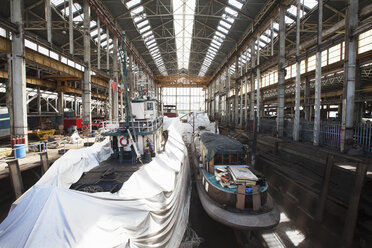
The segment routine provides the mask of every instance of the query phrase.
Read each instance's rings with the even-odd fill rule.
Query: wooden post
[[[15,195],[16,199],[17,199],[23,194],[24,190],[21,174],[21,172],[19,166],[18,159],[17,159],[15,160],[14,160],[7,162],[9,169],[9,173],[12,185]]]
[[[237,190],[237,195],[236,208],[241,209],[239,210],[244,210],[245,206],[245,200],[246,190],[246,186],[244,185],[238,185]]]
[[[320,222],[322,221],[325,207],[328,193],[329,181],[330,181],[331,173],[334,161],[334,155],[330,154],[328,154],[326,162],[326,166],[323,179],[321,193],[320,191],[320,196],[319,203],[317,209],[316,215],[315,217],[316,221]]]
[[[48,153],[46,152],[41,152],[40,155],[41,172],[41,175],[43,175],[49,168]]]
[[[258,185],[254,185],[253,187],[252,185],[252,193],[253,209],[254,211],[258,211],[260,209],[261,205],[260,188]]]
[[[367,172],[367,167],[368,169],[367,163],[363,162],[364,163],[359,163],[356,169],[355,182],[352,190],[345,221],[342,238],[342,243],[347,247],[351,246],[353,240],[356,223],[357,222],[359,202],[362,191],[363,186],[365,177]]]

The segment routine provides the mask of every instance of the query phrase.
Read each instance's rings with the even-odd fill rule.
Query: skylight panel
[[[146,38],[147,37],[153,34],[152,30],[150,30],[148,31],[143,34],[142,35],[142,36],[145,40]]]
[[[150,46],[150,45],[155,43],[155,39],[150,39],[152,40],[145,41],[146,45]]]
[[[141,34],[149,30],[150,30],[151,27],[148,25],[143,28],[139,30],[140,34]]]
[[[154,42],[151,44],[147,44],[148,48],[149,49],[150,49],[155,46],[156,46],[156,43]]]
[[[51,0],[51,3],[57,7],[63,4],[64,2],[64,0]]]
[[[132,10],[130,11],[132,12],[130,12],[132,16],[136,16],[143,12],[144,11],[144,7],[143,6],[139,6],[137,7]]]
[[[213,39],[219,42],[219,43],[223,43],[223,39],[219,37],[219,36],[215,34],[213,37]]]
[[[303,4],[307,7],[307,8],[312,9],[316,6],[317,6],[318,2],[315,0],[304,0]]]
[[[97,36],[98,32],[98,29],[95,29],[91,32],[90,33],[91,37],[93,37]],[[97,39],[98,41],[98,38]]]
[[[145,20],[137,24],[137,27],[140,29],[145,26],[149,24],[149,21],[147,20]]]
[[[232,25],[222,20],[220,20],[219,24],[223,26],[224,27],[229,30],[230,29]]]
[[[221,38],[224,39],[226,38],[226,35],[218,31],[217,30],[215,34]]]
[[[216,46],[221,46],[222,42],[218,41],[219,40],[212,39],[211,43],[214,44],[218,45]]]
[[[213,43],[211,43],[211,46],[216,47],[214,48],[219,49],[219,46]]]
[[[287,24],[291,24],[295,21],[286,15],[285,18],[285,23]]]
[[[149,36],[144,39],[145,42],[149,41],[155,38],[153,34]]]
[[[217,29],[218,30],[225,34],[226,34],[230,31],[225,28],[221,26],[218,26]]]
[[[235,7],[236,8],[241,9],[243,5],[243,4],[235,0],[228,0],[228,4],[229,4]]]
[[[236,17],[235,18],[238,16],[238,12],[229,7],[226,7],[225,10],[225,12],[232,16],[232,17]]]
[[[137,23],[145,19],[146,15],[145,13],[142,14],[137,16],[133,18],[135,24],[136,23]]]
[[[172,0],[173,13],[175,34],[176,38],[177,58],[178,69],[188,69],[189,65],[189,60],[191,45],[191,39],[193,31],[194,16],[195,10],[195,0],[188,1],[182,0]]]
[[[74,22],[82,22],[83,20],[84,15],[82,14],[79,15],[74,18],[73,19]]]
[[[137,5],[141,3],[141,0],[129,0],[131,1],[127,1],[125,4],[128,9],[130,9]]]
[[[235,20],[234,18],[230,16],[225,13],[223,14],[222,15],[222,19],[226,21],[231,24],[233,24]]]

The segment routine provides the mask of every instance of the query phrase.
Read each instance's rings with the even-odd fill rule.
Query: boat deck
[[[81,178],[69,188],[73,189],[88,192],[106,192],[108,191],[113,193],[119,191],[123,183],[127,181],[132,174],[139,169],[143,165],[140,163],[133,164],[129,161],[125,161],[121,162],[117,159],[110,158],[103,162],[98,166],[87,172],[83,174]]]

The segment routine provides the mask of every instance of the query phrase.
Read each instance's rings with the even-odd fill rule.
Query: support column
[[[98,17],[97,22],[97,27],[98,31],[97,36],[98,34],[97,41],[97,67],[99,71],[101,68],[101,33],[100,20]]]
[[[317,146],[319,145],[320,135],[320,122],[321,108],[320,104],[321,96],[321,74],[322,76],[321,69],[321,54],[320,47],[322,39],[322,30],[323,8],[323,0],[319,0],[318,3],[318,25],[317,42],[318,46],[316,56],[316,61],[315,82],[315,100],[314,107],[315,105],[314,120],[313,141],[313,145]]]
[[[280,5],[279,10],[279,50],[278,73],[278,96],[277,119],[277,133],[278,137],[283,137],[284,121],[284,117],[285,91],[284,87],[285,79],[285,70],[284,66],[285,60],[285,35],[286,30],[285,21],[285,14],[287,7],[283,5]]]
[[[251,44],[251,72],[250,79],[251,83],[250,102],[250,120],[253,121],[255,117],[254,111],[255,99],[255,80],[254,76],[255,60],[255,41],[252,41]]]
[[[57,124],[59,125],[63,125],[64,115],[64,106],[65,108],[64,93],[62,92],[58,92],[58,100],[57,109],[59,113]]]
[[[238,103],[239,95],[239,87],[237,79],[239,74],[238,69],[238,57],[236,57],[235,66],[235,78],[234,82],[235,88],[234,105],[234,126],[238,125],[239,121],[239,117],[238,113],[239,107],[238,109],[239,101]]]
[[[74,46],[73,23],[73,0],[69,0],[69,46],[70,54],[74,55]]]
[[[248,78],[249,77],[245,76],[245,105],[244,103],[245,107],[245,128],[249,127],[248,126]]]
[[[91,115],[91,82],[90,84],[91,78],[91,69],[90,38],[90,10],[89,3],[85,0],[83,4],[84,22],[84,76],[82,88],[82,93],[83,111],[82,116],[84,124],[88,126],[89,133],[92,129],[91,124],[92,120]]]
[[[305,80],[304,95],[304,102],[305,120],[309,122],[310,121],[311,121],[310,104],[310,81],[307,77]]]
[[[51,4],[51,0],[45,0],[45,15],[47,30],[47,40],[51,45],[52,43],[52,19]]]
[[[349,6],[347,12],[347,24],[345,36],[345,73],[343,101],[342,112],[342,121],[341,144],[341,152],[346,152],[349,148],[352,143],[353,139],[354,123],[354,113],[355,95],[356,73],[356,66],[357,46],[358,36],[353,36],[352,33],[358,25],[358,10],[359,0],[349,0]]]
[[[243,128],[243,79],[241,79],[240,94],[240,120],[239,125],[240,123],[240,128]]]
[[[107,43],[106,50],[106,66],[107,74],[110,74],[110,61],[109,57],[110,59],[109,47],[108,43],[109,39],[109,30],[107,26],[106,31],[106,39]],[[112,87],[109,89],[112,90]],[[112,106],[111,104],[110,106]]]
[[[25,58],[24,35],[24,22],[23,18],[24,8],[22,0],[11,0],[11,21],[17,25],[18,32],[12,34],[12,66],[11,70],[12,88],[12,106],[13,120],[10,121],[13,122],[14,132],[11,136],[19,135],[24,136],[26,141],[26,148],[28,144],[27,110],[26,87],[26,75]]]
[[[37,110],[39,117],[41,114],[41,97],[40,86],[38,86],[37,89],[37,98],[38,110],[37,108],[38,112]]]
[[[119,83],[119,78],[118,69],[119,71],[118,59],[117,55],[118,51],[118,38],[115,36],[113,39],[113,64],[114,78],[115,82]],[[114,121],[118,121],[118,88],[115,88],[113,92],[113,119]]]
[[[296,30],[296,73],[295,94],[295,115],[293,129],[293,140],[295,141],[299,141],[300,133],[300,82],[300,64],[299,55],[300,35],[300,16],[301,4],[301,0],[297,0],[297,9]]]
[[[227,88],[226,99],[226,123],[229,124],[230,124],[230,115],[231,113],[230,106],[231,108],[230,103],[229,97],[230,91],[231,90],[230,87],[231,87],[230,82],[230,78],[228,68],[226,71],[226,78],[228,86]]]
[[[261,107],[260,105],[261,101],[260,90],[261,86],[260,75],[260,70],[259,66],[260,62],[260,58],[259,41],[259,35],[257,35],[257,65],[256,69],[257,81],[257,103],[256,101],[257,107],[257,115],[256,113],[257,119],[257,132],[261,131],[260,130],[260,121]]]

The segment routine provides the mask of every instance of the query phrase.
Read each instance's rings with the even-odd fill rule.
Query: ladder
[[[136,143],[135,142],[132,137],[131,133],[129,129],[127,129],[129,136],[129,138],[133,145],[134,149],[136,153],[137,158],[141,163],[142,165],[143,163],[141,157],[141,155],[138,150],[137,147]]]

